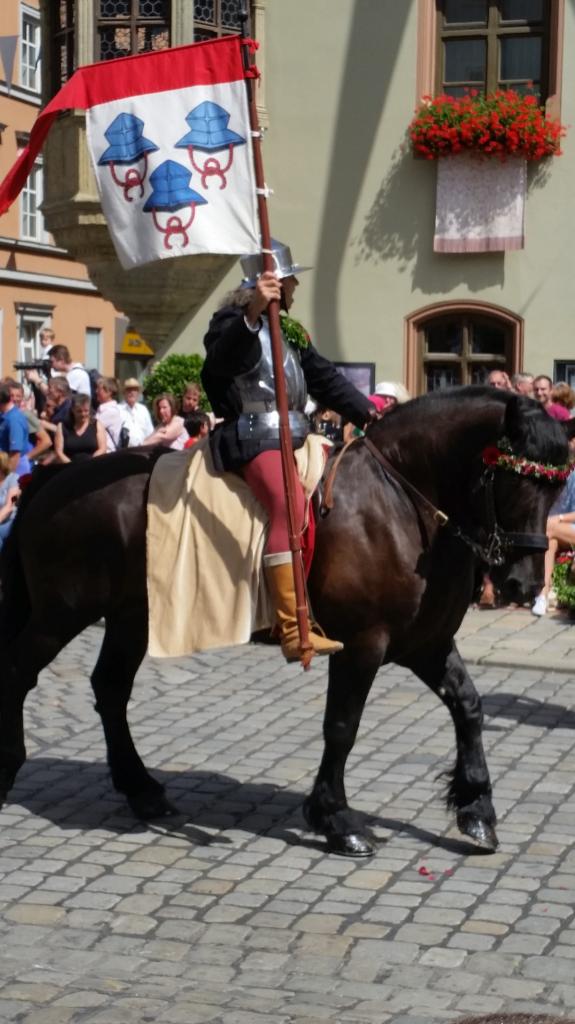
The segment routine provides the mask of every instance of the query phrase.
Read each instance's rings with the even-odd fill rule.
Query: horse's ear
[[[541,407],[535,404],[532,399],[522,395],[512,395],[509,399],[506,408],[504,420],[504,435],[510,439],[517,438],[525,433],[526,420],[534,416],[539,416]]]

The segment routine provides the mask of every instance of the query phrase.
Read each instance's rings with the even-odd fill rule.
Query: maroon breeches
[[[280,451],[271,450],[262,453],[243,467],[242,474],[256,498],[266,510],[269,520],[269,532],[265,551],[266,555],[290,551],[283,478]],[[303,529],[305,509],[305,500],[302,487],[296,475],[296,490],[295,494],[296,522],[299,532]]]

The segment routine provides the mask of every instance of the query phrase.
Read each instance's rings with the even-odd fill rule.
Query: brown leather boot
[[[264,556],[264,563],[267,582],[276,613],[276,621],[280,636],[282,651],[288,662],[300,660],[299,635],[296,614],[296,599],[291,558],[291,554]],[[312,626],[308,618],[308,638],[314,654],[323,655],[331,655],[343,649],[343,644],[329,639],[317,632],[317,627]],[[276,563],[275,559],[286,557],[290,560]]]

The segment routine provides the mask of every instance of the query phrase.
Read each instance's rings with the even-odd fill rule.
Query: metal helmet
[[[293,262],[290,247],[279,241],[272,238],[272,255],[274,263],[274,269],[279,279],[295,275],[312,267],[302,266]],[[242,287],[247,288],[254,287],[258,278],[263,272],[263,256],[260,252],[243,256],[240,260],[244,276],[242,280]]]

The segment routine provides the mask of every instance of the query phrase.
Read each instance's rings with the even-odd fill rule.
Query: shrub
[[[157,362],[149,375],[143,379],[143,390],[145,399],[149,402],[162,393],[169,392],[179,399],[188,383],[196,383],[201,387],[200,376],[204,360],[201,356],[196,354],[190,355],[174,353]],[[200,406],[205,412],[210,409],[209,403],[202,388]]]
[[[571,551],[562,553],[558,558],[553,571],[552,584],[557,596],[557,601],[560,606],[569,610],[575,613],[575,581],[573,577],[572,566],[575,552]]]

